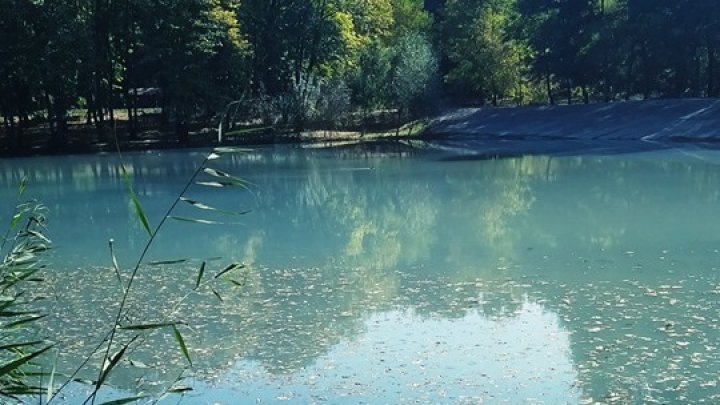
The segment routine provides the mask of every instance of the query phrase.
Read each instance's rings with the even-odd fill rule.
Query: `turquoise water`
[[[149,260],[189,259],[182,263],[142,267],[131,297],[133,320],[185,320],[191,327],[181,327],[195,365],[180,383],[194,390],[167,398],[168,403],[350,403],[452,403],[717,402],[720,398],[720,306],[720,216],[720,152],[697,150],[677,150],[603,156],[541,156],[479,161],[455,161],[438,152],[369,152],[284,148],[260,149],[214,161],[211,166],[252,181],[250,190],[191,187],[188,197],[216,207],[250,213],[227,218],[183,204],[176,215],[231,222],[220,226],[169,221],[150,251]],[[108,241],[112,237],[124,278],[147,239],[128,202],[115,155],[2,160],[0,164],[0,209],[8,213],[15,185],[23,175],[29,178],[28,194],[47,204],[50,215],[49,233],[58,248],[49,258],[48,288],[50,316],[40,325],[59,342],[61,368],[68,370],[105,334],[121,290],[110,264]],[[155,225],[207,153],[180,151],[126,155],[125,160],[151,224]],[[114,374],[107,398],[139,391],[157,393],[177,378],[185,363],[168,332],[155,332],[127,355],[133,362]],[[247,267],[231,273],[241,288],[224,279],[192,293],[201,261],[207,262],[207,274],[215,274],[235,260]],[[74,402],[88,389],[76,384],[65,399]]]

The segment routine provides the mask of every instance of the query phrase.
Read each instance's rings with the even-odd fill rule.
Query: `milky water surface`
[[[213,161],[211,166],[251,181],[250,190],[192,186],[186,196],[211,206],[250,213],[227,217],[182,203],[174,215],[225,222],[215,226],[169,220],[152,247],[147,261],[187,260],[180,263],[142,266],[130,297],[133,321],[179,320],[194,363],[178,384],[194,389],[165,399],[171,403],[249,403],[260,402],[319,403],[519,403],[537,403],[718,401],[720,397],[720,309],[720,216],[720,153],[682,150],[599,156],[531,156],[499,160],[457,161],[435,152],[322,150],[283,147],[259,149]],[[49,257],[46,288],[48,316],[38,333],[52,336],[60,344],[60,366],[67,370],[106,334],[122,290],[111,267],[107,241],[112,238],[124,281],[148,238],[126,197],[116,155],[0,160],[0,206],[5,214],[12,207],[14,187],[23,175],[29,178],[28,194],[49,206],[49,234],[58,249]],[[169,151],[125,155],[125,162],[151,224],[156,225],[207,152]],[[170,333],[161,330],[144,338],[114,375],[106,399],[137,392],[158,393],[173,382],[186,364]],[[247,266],[211,281],[213,276],[235,261]],[[205,284],[193,292],[201,262],[206,261]],[[75,385],[65,399],[75,402],[87,388]]]

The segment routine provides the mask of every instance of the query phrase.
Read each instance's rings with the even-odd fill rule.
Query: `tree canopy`
[[[328,118],[330,99],[349,100],[343,108],[367,114],[380,108],[419,112],[418,104],[437,102],[464,103],[590,102],[594,100],[610,101],[640,97],[715,97],[719,93],[717,48],[720,43],[720,3],[692,0],[192,0],[0,0],[0,108],[5,142],[13,148],[23,148],[31,127],[45,126],[57,145],[65,143],[69,119],[81,115],[99,141],[105,141],[122,111],[128,137],[136,137],[144,90],[152,90],[161,115],[160,124],[174,129],[180,141],[186,139],[192,123],[211,123],[232,99],[262,99],[282,111],[299,131],[315,109],[325,108],[322,117]],[[331,96],[322,94],[335,89],[343,89]]]

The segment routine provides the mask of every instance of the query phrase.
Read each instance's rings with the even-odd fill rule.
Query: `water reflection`
[[[177,312],[197,327],[187,335],[198,364],[196,385],[211,387],[197,398],[231,402],[238,392],[256,395],[269,402],[288,397],[304,403],[309,398],[367,400],[411,398],[429,402],[508,398],[512,402],[533,398],[540,402],[612,401],[694,401],[717,398],[720,358],[715,347],[720,338],[715,300],[720,290],[717,269],[720,221],[716,214],[719,199],[720,155],[711,151],[691,156],[675,152],[614,156],[548,157],[538,156],[486,161],[444,161],[432,154],[375,155],[278,148],[237,155],[219,162],[219,169],[241,175],[258,185],[249,192],[192,188],[191,197],[226,209],[251,209],[242,224],[215,228],[171,222],[152,252],[152,259],[219,257],[246,262],[248,283],[243,289],[222,288],[222,303],[208,292],[184,301]],[[66,331],[67,342],[77,342],[77,335],[98,339],[118,292],[107,264],[106,239],[114,236],[122,264],[127,265],[145,238],[126,201],[114,156],[0,161],[2,196],[11,194],[15,183],[23,174],[31,177],[31,193],[51,207],[51,230],[61,246],[55,259],[55,315],[46,321],[49,330]],[[126,156],[151,222],[155,222],[202,158],[200,153],[163,153]],[[196,265],[144,269],[140,285],[156,287],[136,290],[137,315],[156,320],[171,311],[193,284]],[[138,349],[133,355],[165,372],[169,363],[182,364],[182,357]],[[132,390],[145,371],[131,370],[117,376],[116,385]],[[83,345],[65,344],[67,365]],[[150,340],[173,347],[172,337],[157,335]],[[196,215],[188,205],[180,215]]]
[[[304,403],[320,400],[373,403],[378,402],[401,403],[419,401],[425,403],[475,403],[494,399],[517,403],[532,400],[554,403],[577,402],[580,392],[574,385],[576,373],[568,357],[569,336],[559,325],[558,316],[545,312],[540,306],[526,301],[516,311],[516,316],[504,319],[490,319],[475,311],[455,320],[440,316],[420,317],[412,311],[398,310],[375,313],[364,320],[362,333],[338,344],[302,371],[282,377],[281,383],[266,378],[253,362],[245,360],[238,362],[224,379],[227,386],[238,386],[252,380],[254,390],[247,393],[266,403],[286,399]],[[230,401],[232,389],[216,391],[218,398]]]

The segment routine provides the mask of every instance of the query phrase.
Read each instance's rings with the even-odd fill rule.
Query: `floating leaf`
[[[174,336],[184,356],[187,360],[190,365],[192,367],[192,363],[187,347],[183,338],[179,331],[175,325],[171,325],[172,328]]]
[[[136,360],[132,360],[128,359],[128,364],[133,367],[141,369],[147,369],[151,367],[142,362]]]
[[[216,153],[222,154],[225,153],[237,153],[250,152],[251,150],[252,149],[233,147],[217,147],[212,150]]]
[[[181,393],[188,392],[193,390],[193,388],[186,386],[179,386],[175,387],[172,387],[166,391],[169,393]]]
[[[146,330],[157,329],[176,325],[181,322],[161,322],[159,323],[155,323],[141,324],[135,325],[121,326],[120,329],[127,330]]]
[[[136,396],[113,400],[101,403],[100,405],[121,405],[139,401],[148,397],[147,395],[139,395],[141,396]]]
[[[190,259],[176,259],[174,260],[154,261],[147,263],[147,264],[152,266],[169,265],[183,263],[188,261]]]

